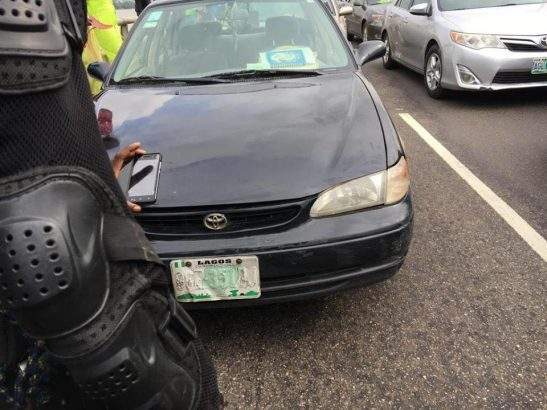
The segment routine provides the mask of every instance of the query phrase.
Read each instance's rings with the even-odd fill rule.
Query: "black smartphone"
[[[161,154],[157,153],[147,153],[137,158],[134,162],[128,189],[127,196],[128,200],[135,203],[144,204],[156,202],[161,166]]]

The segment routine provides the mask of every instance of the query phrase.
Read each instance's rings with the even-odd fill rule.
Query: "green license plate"
[[[211,257],[189,258],[171,261],[170,268],[176,297],[179,302],[203,302],[225,300],[248,299],[259,298],[261,294],[258,258],[254,256],[236,256],[232,257]]]
[[[533,63],[531,71],[532,74],[547,74],[547,58],[538,58],[533,60]]]

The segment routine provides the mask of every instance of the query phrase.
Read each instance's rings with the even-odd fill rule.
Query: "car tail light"
[[[112,119],[113,115],[111,111],[107,109],[100,109],[97,117],[99,129],[100,133],[103,138],[111,136],[112,132]]]

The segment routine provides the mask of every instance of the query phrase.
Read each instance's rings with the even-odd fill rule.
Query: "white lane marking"
[[[547,240],[544,238],[535,230],[514,210],[477,177],[435,138],[417,121],[409,113],[401,113],[400,116],[449,166],[499,214],[524,240],[546,263],[547,261]]]

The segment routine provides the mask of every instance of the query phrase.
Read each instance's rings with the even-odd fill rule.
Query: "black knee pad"
[[[200,375],[202,371],[193,339],[177,333],[170,318],[165,332],[173,332],[174,343],[170,343],[169,337],[158,333],[158,319],[161,323],[161,314],[156,318],[142,300],[133,305],[124,318],[118,334],[98,350],[91,354],[65,361],[65,364],[83,393],[91,402],[102,403],[113,409],[171,409],[196,408],[200,395]],[[186,339],[181,344],[180,336]]]
[[[47,339],[61,336],[76,330],[92,320],[101,312],[109,292],[109,269],[103,245],[103,228],[104,214],[100,203],[81,177],[53,173],[49,175],[26,179],[15,185],[6,184],[2,187],[10,193],[0,196],[0,302],[13,312],[20,325],[33,337]]]
[[[51,356],[66,366],[88,400],[108,408],[133,409],[219,408],[220,402],[215,373],[211,363],[197,339],[193,321],[176,301],[168,288],[152,292],[152,280],[165,272],[137,223],[127,217],[125,208],[110,189],[95,175],[83,170],[66,172],[62,169],[49,169],[0,181],[0,302],[26,333],[44,340]]]

